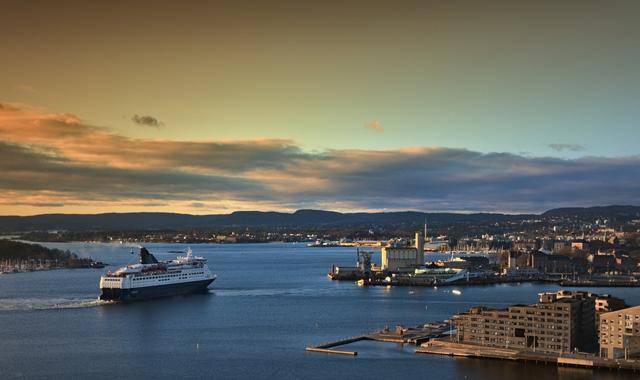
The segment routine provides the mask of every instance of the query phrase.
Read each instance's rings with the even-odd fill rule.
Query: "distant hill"
[[[475,214],[436,213],[426,213],[409,211],[403,212],[369,213],[345,213],[317,210],[299,210],[293,213],[245,211],[228,214],[210,215],[197,215],[166,213],[118,213],[96,214],[47,214],[31,216],[0,216],[0,232],[9,232],[44,230],[98,231],[115,230],[146,230],[234,227],[337,227],[344,226],[357,227],[395,225],[421,225],[426,219],[429,223],[490,222],[518,219],[523,216],[481,213]]]
[[[543,216],[572,216],[586,218],[636,218],[640,217],[640,206],[622,205],[612,205],[610,206],[582,207],[562,208],[558,208],[547,211],[541,215]]]
[[[421,225],[426,220],[431,224],[482,223],[492,223],[508,221],[517,221],[538,217],[567,216],[591,216],[608,218],[625,216],[630,218],[640,216],[640,206],[606,206],[586,208],[562,208],[550,210],[540,215],[522,214],[477,213],[471,214],[447,213],[428,213],[412,211],[372,213],[343,213],[319,210],[299,210],[293,213],[248,211],[234,212],[230,214],[200,215],[169,213],[116,213],[94,214],[47,214],[31,216],[0,216],[0,232],[40,231],[46,230],[95,231],[130,230],[150,230],[173,229],[236,227],[357,227],[380,226],[410,226]]]

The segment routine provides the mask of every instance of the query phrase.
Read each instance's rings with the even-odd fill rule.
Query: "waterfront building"
[[[511,269],[513,270],[518,269],[529,266],[529,254],[516,251],[509,251],[508,254],[506,263],[507,269]]]
[[[407,247],[383,247],[381,251],[382,261],[382,270],[397,271],[401,268],[412,268],[417,266],[417,252],[415,248]]]
[[[581,292],[540,293],[540,302],[532,305],[514,305],[504,309],[489,309],[485,307],[475,307],[464,313],[454,316],[454,323],[457,329],[457,338],[459,342],[489,346],[550,353],[564,353],[576,350],[593,350],[596,340],[595,317],[595,303],[592,294]]]
[[[619,272],[623,273],[627,273],[629,274],[638,271],[638,265],[639,261],[637,258],[621,253],[616,253],[616,266]]]
[[[421,232],[417,232],[415,236],[415,247],[383,247],[381,251],[381,266],[382,270],[397,271],[401,268],[412,268],[419,267],[424,265],[424,238]]]
[[[587,259],[593,272],[605,272],[614,271],[616,268],[616,258],[614,254],[597,252],[597,254],[588,254]]]
[[[531,267],[536,269],[541,272],[546,273],[571,273],[575,270],[572,261],[568,256],[557,254],[547,254],[540,252],[532,252],[530,255],[530,263]]]
[[[633,307],[601,314],[599,332],[600,356],[605,358],[614,359],[640,357],[640,306]]]

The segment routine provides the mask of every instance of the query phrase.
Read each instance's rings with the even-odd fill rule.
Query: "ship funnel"
[[[153,264],[158,263],[158,261],[146,248],[142,247],[141,246],[140,253],[140,264]]]

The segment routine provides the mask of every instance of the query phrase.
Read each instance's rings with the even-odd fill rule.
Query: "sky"
[[[553,207],[640,203],[640,68],[640,4],[634,1],[393,1],[207,1],[155,2],[17,1],[2,2],[0,30],[0,215],[145,211],[164,211],[203,214],[250,210],[292,211],[303,208],[360,211],[540,212]]]

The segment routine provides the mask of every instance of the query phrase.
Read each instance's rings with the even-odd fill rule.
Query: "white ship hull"
[[[208,287],[216,278],[212,279],[186,282],[152,286],[132,288],[101,288],[100,300],[104,300],[127,302],[141,300],[165,297],[183,295],[207,291]]]
[[[101,293],[100,300],[119,301],[124,302],[179,295],[204,291],[217,277],[211,273],[203,257],[193,257],[189,249],[186,257],[180,257],[176,260],[159,262],[145,248],[141,248],[140,255],[140,264],[131,265],[120,268],[113,273],[109,273],[101,277],[100,284]]]

